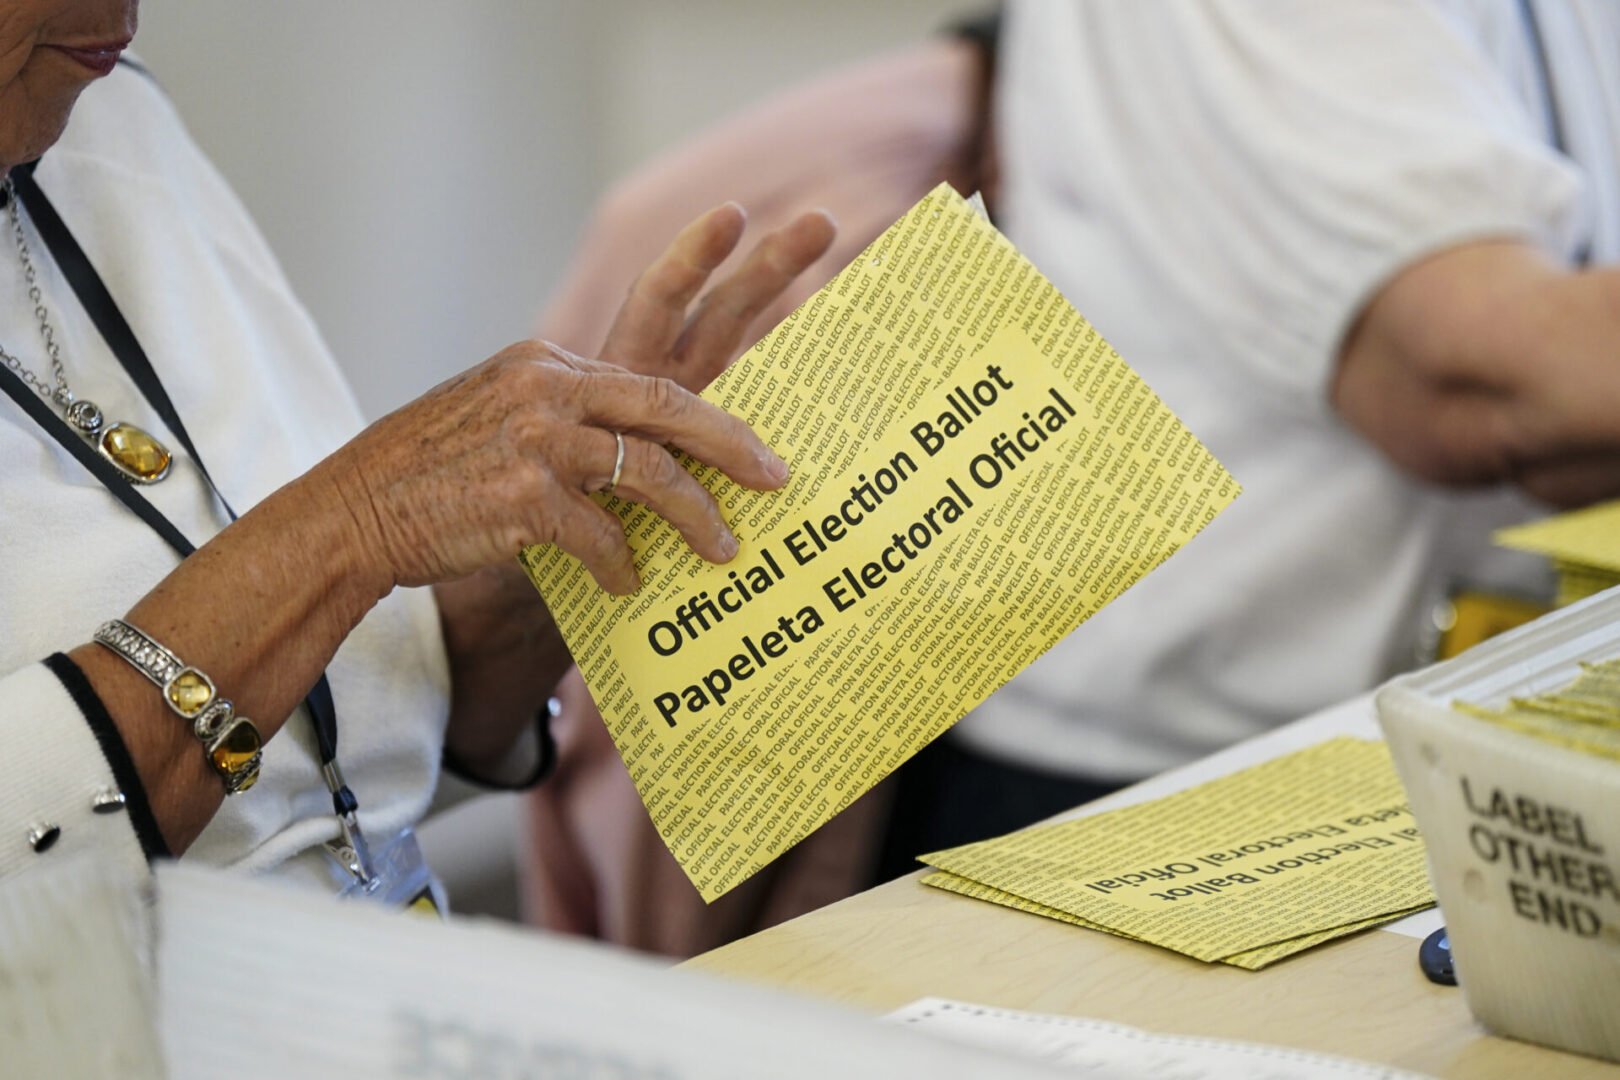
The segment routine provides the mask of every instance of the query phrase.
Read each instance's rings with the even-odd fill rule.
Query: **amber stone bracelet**
[[[199,669],[185,664],[173,653],[133,625],[115,618],[99,626],[92,640],[114,652],[161,689],[165,703],[175,714],[191,722],[194,735],[205,745],[211,767],[221,776],[227,796],[252,788],[259,776],[262,760],[262,740],[252,721],[236,715],[231,702],[219,696],[211,679]]]

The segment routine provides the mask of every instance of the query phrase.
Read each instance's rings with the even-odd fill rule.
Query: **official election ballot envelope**
[[[644,586],[625,599],[605,595],[578,562],[549,546],[526,549],[521,560],[552,609],[657,828],[703,897],[711,901],[754,873],[857,798],[1069,632],[1186,543],[1239,493],[1234,480],[1096,332],[1007,240],[946,185],[936,189],[707,389],[703,396],[748,421],[795,471],[780,493],[751,493],[706,467],[693,466],[742,542],[739,556],[723,567],[701,561],[670,526],[642,507],[599,495],[623,520]]]
[[[1425,876],[1423,847],[1386,747],[1379,742],[1341,736],[1156,799],[918,856],[941,871],[923,878],[922,883],[1069,923],[1168,948],[1202,960],[1256,970],[1324,942],[1410,913],[1434,903]]]

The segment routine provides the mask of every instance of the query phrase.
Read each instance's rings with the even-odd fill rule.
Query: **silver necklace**
[[[3,181],[7,209],[17,252],[23,269],[28,298],[33,303],[46,353],[51,363],[54,385],[50,386],[1,345],[0,356],[10,370],[42,396],[62,409],[64,419],[125,477],[137,484],[154,484],[168,475],[173,455],[160,441],[139,427],[122,421],[108,424],[100,407],[90,400],[77,398],[70,388],[34,266],[19,211],[20,200],[9,175]]]

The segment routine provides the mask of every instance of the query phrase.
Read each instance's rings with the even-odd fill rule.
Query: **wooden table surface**
[[[695,958],[684,966],[824,996],[881,1014],[927,995],[983,1004],[1115,1021],[1161,1032],[1261,1041],[1338,1054],[1442,1077],[1499,1078],[1620,1078],[1620,1066],[1488,1035],[1471,1017],[1458,989],[1429,983],[1418,968],[1416,939],[1379,929],[1334,942],[1255,973],[1195,960],[1164,950],[923,886],[918,875],[903,878]]]
[[[1160,1032],[1269,1042],[1378,1062],[1443,1078],[1620,1078],[1620,1065],[1489,1035],[1472,1019],[1458,988],[1433,985],[1419,971],[1417,938],[1385,930],[1369,931],[1319,947],[1256,972],[1196,961],[1176,953],[924,886],[918,872],[698,957],[686,966],[824,996],[881,1014],[928,995],[1002,1007],[1110,1020]],[[1164,795],[1338,735],[1379,737],[1369,694],[1280,728],[1059,817],[1083,815]]]

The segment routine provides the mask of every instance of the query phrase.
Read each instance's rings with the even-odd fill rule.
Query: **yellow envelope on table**
[[[919,879],[925,885],[1080,927],[1135,941],[1144,939],[1072,914],[946,871],[937,870]],[[1433,905],[1427,900],[1421,904],[1330,929],[1281,940],[1272,944],[1220,957],[1218,962],[1248,970],[1258,970],[1323,943],[1393,921]]]
[[[969,893],[1012,906],[1006,895],[1035,905],[1024,909],[1108,930],[1208,961],[1231,960],[1241,966],[1259,966],[1352,928],[1359,929],[1432,903],[1424,861],[1425,851],[1384,743],[1341,737],[1156,800],[921,856],[924,862],[990,891]],[[950,888],[954,878],[931,883]]]
[[[785,490],[763,494],[742,489],[711,468],[693,466],[743,543],[734,562],[716,567],[697,558],[672,528],[643,507],[602,497],[623,520],[644,586],[632,597],[603,594],[577,561],[548,546],[525,549],[521,560],[548,602],[663,840],[706,900],[721,896],[817,828],[1187,541],[1238,494],[1232,478],[1044,277],[959,196],[942,184],[705,391],[703,396],[746,420],[795,470]]]

